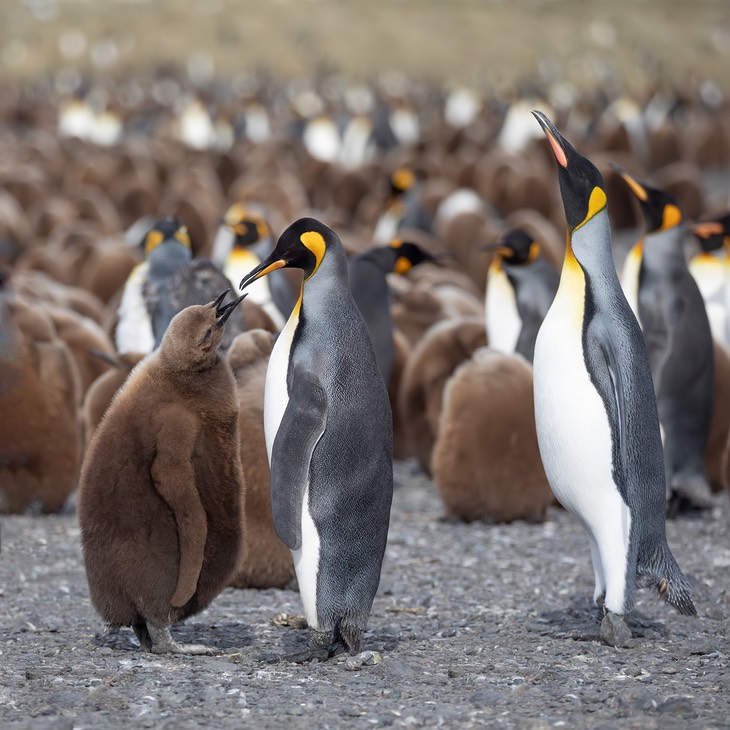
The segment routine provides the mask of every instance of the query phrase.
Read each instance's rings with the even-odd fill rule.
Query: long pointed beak
[[[219,295],[214,302],[211,303],[210,307],[216,309],[217,315],[220,306],[229,292],[230,292],[230,288],[228,288]]]
[[[218,320],[216,323],[216,327],[218,328],[222,327],[235,309],[248,294],[249,293],[244,293],[235,300],[224,306],[217,308],[216,313]]]
[[[260,264],[243,277],[239,285],[239,289],[242,290],[251,283],[257,279],[262,277],[273,271],[287,266],[287,262],[283,259],[277,259],[273,261],[266,259]]]
[[[692,224],[689,228],[693,234],[700,238],[708,238],[714,235],[723,235],[723,225],[718,222],[699,222]]]
[[[565,149],[565,140],[555,126],[545,114],[538,110],[533,110],[532,113],[534,115],[547,137],[558,164],[565,168],[568,168],[568,161]]]
[[[644,187],[619,166],[611,162],[611,168],[620,175],[627,184],[637,198],[641,201],[646,202],[648,199],[648,194]]]
[[[510,248],[500,243],[492,243],[490,244],[485,244],[478,249],[481,251],[488,252],[493,251],[503,256],[510,256],[514,253]]]

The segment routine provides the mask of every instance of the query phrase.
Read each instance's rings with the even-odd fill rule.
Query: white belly
[[[293,312],[276,341],[270,357],[265,384],[264,407],[264,424],[266,445],[270,465],[274,441],[289,401],[289,396],[286,381],[292,341],[298,320],[299,307],[298,303]],[[309,499],[309,483],[304,491],[301,515],[301,525],[302,543],[300,549],[291,551],[306,618],[310,626],[315,629],[319,627],[316,608],[316,593],[320,546],[319,537],[308,509]]]
[[[149,353],[154,349],[155,341],[151,323],[142,292],[142,287],[147,274],[148,266],[147,262],[143,262],[135,267],[129,276],[125,285],[118,311],[118,322],[115,334],[115,342],[118,353],[136,352]]]
[[[516,299],[514,290],[507,276],[502,269],[496,270],[490,269],[487,281],[486,302],[486,316],[488,343],[491,348],[507,354],[514,354],[522,326],[522,322],[517,309]]]
[[[583,354],[582,333],[584,311],[585,283],[582,273],[575,262],[564,267],[558,292],[538,334],[534,359],[534,384],[537,436],[545,471],[554,494],[563,506],[578,517],[593,535],[609,512],[628,513],[628,509],[618,491],[613,479],[612,438],[608,417],[601,397],[591,382]]]

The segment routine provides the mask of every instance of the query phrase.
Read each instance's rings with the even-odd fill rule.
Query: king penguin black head
[[[613,169],[619,174],[626,183],[639,202],[641,210],[645,220],[647,233],[659,232],[679,225],[682,221],[682,214],[676,199],[668,193],[662,190],[649,187],[639,182],[617,165],[612,165]]]
[[[578,153],[560,133],[552,122],[542,112],[533,110],[533,113],[546,135],[559,166],[559,181],[569,233],[579,228],[597,213],[606,207],[605,185],[601,173],[588,159]]]
[[[174,240],[188,248],[192,246],[187,228],[176,216],[168,216],[155,224],[146,234],[143,243],[146,255],[149,255],[153,250],[166,241],[170,241]]]
[[[388,245],[393,250],[396,255],[393,265],[392,272],[400,274],[406,274],[413,267],[425,262],[439,263],[437,258],[414,243],[410,242],[405,242],[400,239],[392,239]]]
[[[227,211],[223,221],[231,230],[235,234],[234,245],[238,247],[250,246],[268,237],[270,233],[266,221],[259,215],[241,203],[235,203]]]
[[[540,246],[528,232],[521,229],[513,229],[506,232],[500,241],[494,244],[488,244],[482,247],[482,250],[489,251],[496,251],[501,257],[504,262],[508,264],[518,266],[531,263],[540,255]]]
[[[241,280],[239,288],[243,289],[255,280],[277,269],[289,267],[303,269],[305,281],[313,275],[321,264],[326,254],[328,244],[336,239],[336,234],[329,227],[314,218],[303,218],[296,221],[283,232],[271,254]]]
[[[730,212],[724,216],[716,220],[695,223],[690,226],[691,231],[699,241],[701,248],[704,252],[709,252],[717,250],[725,246],[730,246]]]

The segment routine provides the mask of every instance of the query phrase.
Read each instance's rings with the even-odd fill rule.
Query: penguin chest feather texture
[[[522,326],[522,321],[518,311],[514,288],[505,271],[498,263],[494,262],[490,267],[488,276],[486,300],[486,311],[487,331],[489,346],[498,351],[509,354],[514,353]]]
[[[584,327],[586,291],[586,279],[580,266],[570,252],[565,262],[557,295],[543,323],[536,342],[534,365],[535,408],[538,440],[546,474],[554,494],[563,506],[579,518],[589,533],[593,552],[601,542],[599,535],[620,525],[620,540],[616,534],[610,542],[620,549],[610,556],[602,556],[603,564],[594,565],[597,575],[597,590],[605,587],[606,572],[610,572],[622,581],[626,572],[631,515],[614,481],[613,467],[612,433],[605,405],[591,378],[584,349]]]

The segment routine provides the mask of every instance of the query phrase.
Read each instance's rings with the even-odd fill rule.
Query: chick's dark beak
[[[239,297],[226,305],[221,306],[220,303],[216,310],[216,315],[218,319],[215,326],[219,328],[223,326],[232,313],[240,303],[247,295],[246,292]]]

